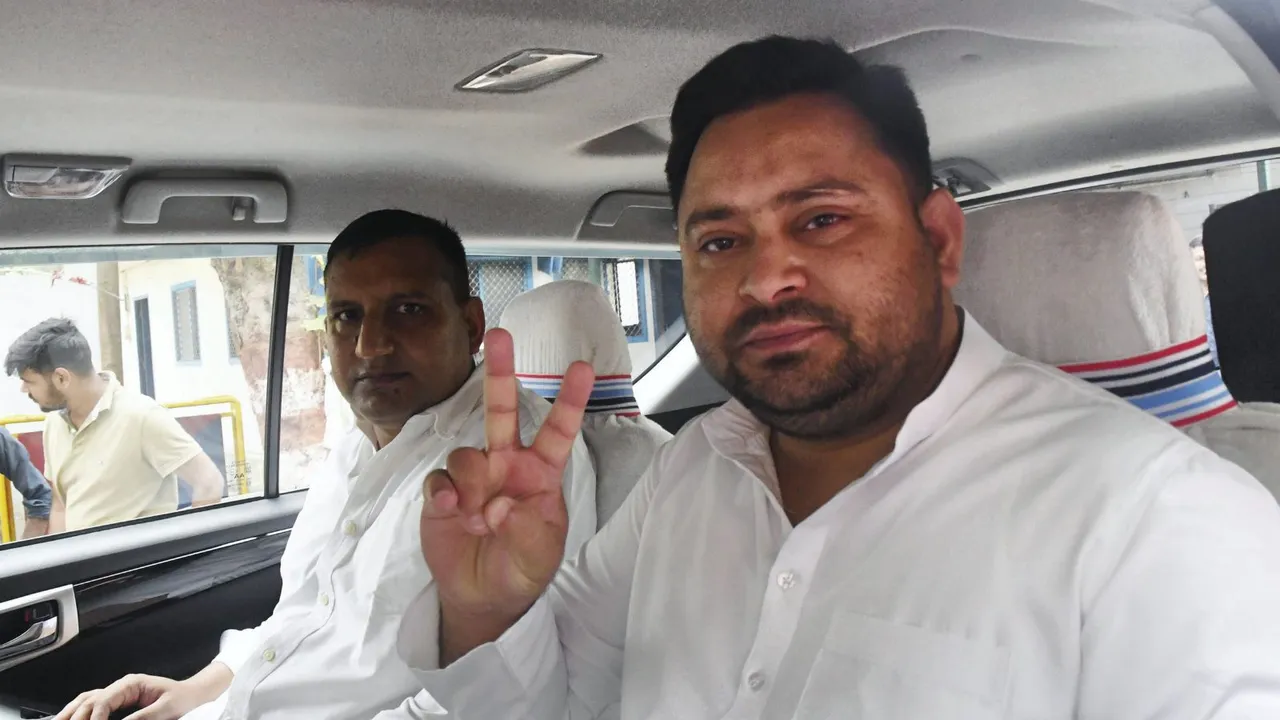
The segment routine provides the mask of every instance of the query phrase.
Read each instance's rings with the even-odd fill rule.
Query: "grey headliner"
[[[1078,0],[822,0],[800,3],[757,0],[483,0],[286,0],[0,0],[0,46],[5,47],[5,70],[0,79],[0,150],[131,155],[139,167],[224,167],[276,170],[290,180],[294,204],[288,232],[321,241],[364,209],[394,204],[446,215],[477,243],[566,242],[596,197],[615,188],[661,190],[661,142],[590,142],[638,122],[660,128],[679,83],[710,56],[737,41],[771,32],[833,36],[873,60],[900,63],[914,80],[931,125],[935,157],[963,156],[979,160],[1003,180],[1000,191],[1145,164],[1280,146],[1280,123],[1215,39],[1184,24],[1186,14],[1208,0],[1116,0],[1160,9],[1163,20]],[[603,51],[605,61],[539,91],[517,96],[465,95],[452,90],[454,83],[489,63],[525,46]],[[116,195],[74,205],[0,200],[0,233],[11,243],[127,236],[115,219]]]

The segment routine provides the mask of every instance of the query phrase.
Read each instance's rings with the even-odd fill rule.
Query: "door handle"
[[[0,660],[36,650],[53,643],[56,639],[58,631],[58,620],[56,616],[34,623],[18,636],[0,645]]]
[[[0,616],[6,619],[5,626],[11,628],[10,632],[20,630],[16,637],[0,638],[0,672],[37,657],[54,651],[73,639],[79,634],[79,618],[73,586],[67,585],[0,602]]]

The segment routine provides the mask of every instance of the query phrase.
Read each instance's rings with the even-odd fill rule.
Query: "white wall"
[[[224,293],[222,284],[208,259],[149,260],[122,268],[121,292],[124,297],[121,322],[124,348],[125,384],[134,389],[139,389],[139,361],[136,332],[135,301],[146,296],[149,302],[152,360],[156,400],[162,403],[180,402],[228,394],[240,400],[244,425],[244,440],[249,471],[251,492],[261,492],[263,477],[262,436],[254,408],[261,410],[261,401],[253,402],[239,362],[230,355]],[[195,282],[200,353],[199,362],[178,362],[176,352],[173,297],[174,286]],[[228,463],[232,460],[231,422],[224,420],[224,439]],[[226,406],[177,410],[177,414],[203,414]]]
[[[95,350],[99,345],[98,318],[98,291],[96,287],[96,264],[62,266],[61,277],[55,279],[52,267],[31,267],[0,270],[0,306],[8,310],[0,315],[0,353],[7,353],[10,346],[20,335],[43,320],[55,317],[72,318]],[[0,380],[0,416],[39,414],[39,409],[20,389],[20,380],[6,377]],[[81,279],[88,284],[74,282]]]

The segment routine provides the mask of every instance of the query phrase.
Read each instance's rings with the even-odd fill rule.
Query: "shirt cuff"
[[[220,652],[213,660],[228,667],[234,675],[238,675],[251,656],[256,651],[258,644],[257,634],[253,629],[247,630],[227,630],[222,634],[220,642]]]
[[[560,660],[560,647],[554,616],[548,599],[544,594],[524,616],[495,642],[478,647],[443,670],[416,670],[421,686],[452,714],[462,717],[502,717],[504,709],[523,707],[542,692],[557,671]]]

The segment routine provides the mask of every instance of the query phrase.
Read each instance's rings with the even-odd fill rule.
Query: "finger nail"
[[[441,489],[434,493],[430,498],[431,506],[439,511],[447,511],[452,509],[456,504],[456,495],[450,489]]]
[[[466,519],[466,529],[471,533],[477,535],[485,535],[490,531],[483,515],[472,515]]]
[[[490,502],[485,511],[485,520],[491,529],[496,530],[505,520],[509,514],[514,502],[509,498],[503,497],[499,497]]]

